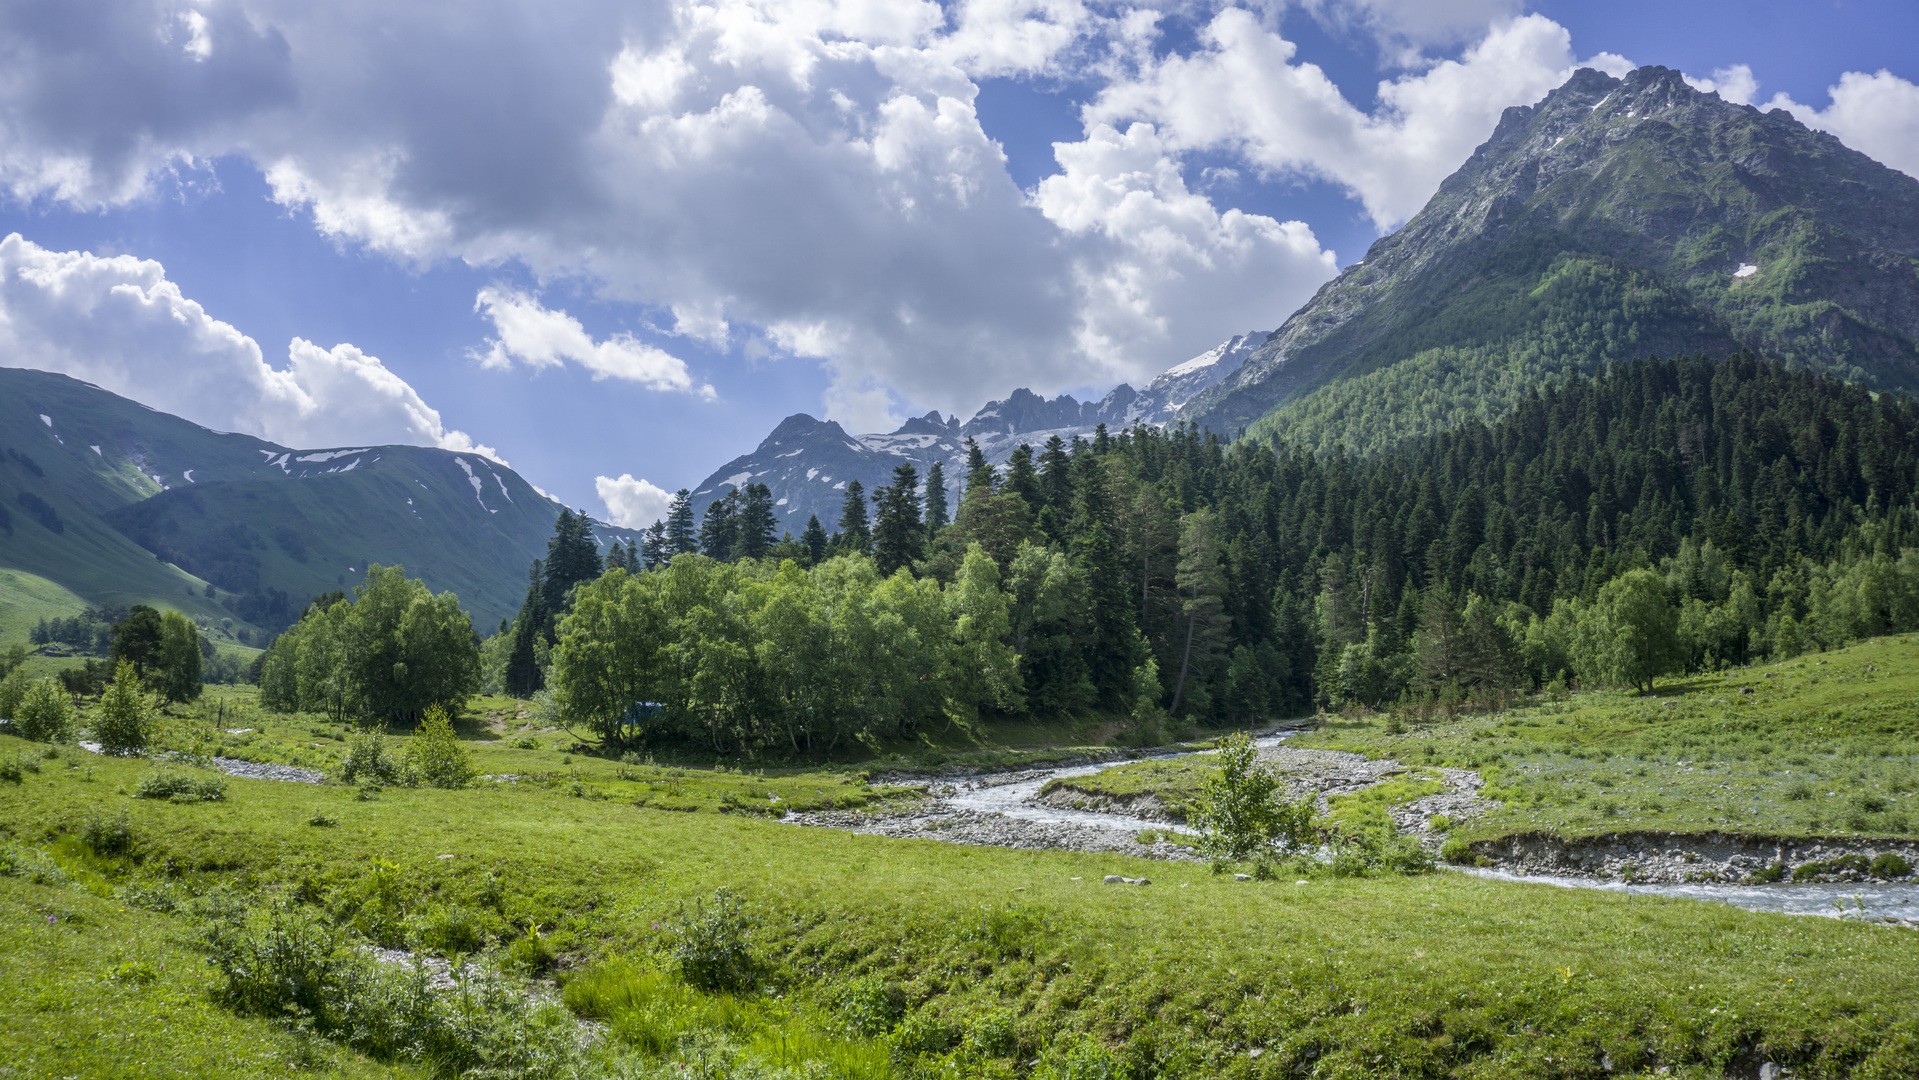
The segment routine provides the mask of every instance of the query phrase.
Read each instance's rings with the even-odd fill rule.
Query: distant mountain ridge
[[[356,584],[369,563],[399,564],[438,591],[453,590],[484,632],[516,611],[523,596],[529,563],[542,555],[560,509],[509,468],[477,454],[395,445],[298,450],[244,435],[215,432],[63,375],[0,367],[0,503],[13,511],[0,530],[0,564],[38,574],[98,603],[162,602],[196,615],[274,628],[319,593]],[[602,544],[638,534],[595,523]],[[25,505],[50,507],[44,515],[20,512]]]
[[[1232,374],[1194,396],[1177,416],[1225,434],[1283,435],[1309,445],[1366,447],[1498,413],[1539,382],[1610,361],[1653,355],[1753,353],[1883,389],[1919,390],[1919,183],[1776,110],[1765,112],[1695,90],[1674,70],[1645,66],[1620,79],[1583,69],[1536,105],[1508,109],[1493,134],[1413,218],[1326,285]]]
[[[1192,397],[1228,377],[1269,335],[1239,334],[1159,375],[1139,391],[1123,383],[1097,401],[1080,401],[1069,394],[1047,399],[1023,387],[987,404],[965,422],[934,412],[910,419],[890,433],[850,434],[840,424],[797,413],[784,419],[754,450],[723,465],[692,491],[697,513],[731,489],[750,483],[763,483],[772,491],[779,527],[799,535],[809,516],[816,515],[830,532],[839,520],[848,481],[857,480],[869,491],[889,482],[897,464],[912,463],[924,478],[933,462],[944,465],[950,500],[955,504],[964,474],[965,440],[972,437],[990,462],[1002,465],[1023,442],[1038,448],[1055,434],[1066,440],[1091,436],[1102,423],[1115,432],[1141,424],[1164,427]]]

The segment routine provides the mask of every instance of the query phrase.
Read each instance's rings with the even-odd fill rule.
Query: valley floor
[[[21,765],[18,782],[0,781],[0,1032],[12,1048],[0,1076],[423,1075],[488,1065],[523,1075],[858,1077],[1757,1075],[1770,1062],[1798,1076],[1910,1076],[1919,1060],[1919,932],[1867,922],[1800,918],[1623,892],[1563,889],[1457,873],[1347,877],[1302,862],[1277,880],[1239,880],[1178,856],[1177,824],[1204,756],[1141,762],[1063,780],[1039,805],[1097,798],[1126,804],[1152,837],[1117,830],[1110,851],[1022,850],[798,827],[781,817],[871,811],[894,818],[964,794],[874,782],[856,769],[717,770],[588,755],[494,699],[463,721],[482,780],[455,791],[231,778],[224,800],[186,803],[133,797],[156,764],[0,738],[0,761]],[[1527,833],[1574,841],[1634,832],[1742,832],[1833,843],[1909,841],[1919,640],[1900,638],[1667,688],[1651,699],[1604,695],[1428,724],[1343,720],[1289,740],[1277,760],[1351,829],[1407,828],[1467,861]],[[345,731],[320,718],[267,716],[241,691],[220,691],[165,732],[165,745],[189,753],[336,773]],[[365,1021],[289,1024],[234,996],[234,943],[306,942],[338,963],[306,971],[325,992],[417,1025],[375,1038]],[[356,960],[370,944],[464,960],[527,985],[532,996],[400,986],[399,966]],[[443,1035],[455,1027],[493,1058],[449,1057]],[[259,964],[291,961],[263,947]],[[717,969],[724,989],[698,988]]]

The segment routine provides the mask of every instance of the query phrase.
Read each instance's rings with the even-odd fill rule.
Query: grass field
[[[222,802],[177,803],[132,797],[154,765],[0,739],[0,759],[29,762],[18,783],[0,781],[0,1035],[34,1055],[7,1061],[17,1075],[203,1076],[212,1046],[235,1075],[373,1075],[394,1062],[214,1005],[215,973],[198,942],[235,911],[302,910],[351,939],[446,953],[477,949],[486,964],[543,973],[571,1011],[606,1025],[583,1076],[1601,1076],[1669,1070],[1676,1076],[1753,1075],[1763,1059],[1793,1066],[1799,1076],[1907,1076],[1919,1050],[1919,935],[1897,928],[1749,913],[1717,905],[1562,890],[1440,874],[1239,882],[1195,864],[1155,863],[1124,856],[972,848],[796,827],[770,819],[779,805],[857,805],[890,796],[850,770],[723,771],[574,754],[564,733],[537,730],[499,698],[462,719],[478,769],[522,778],[449,791],[232,780]],[[193,713],[168,720],[167,743],[321,767],[338,760],[341,732],[321,720],[260,715],[246,691],[219,691]],[[678,958],[696,937],[698,906],[724,887],[738,897],[754,978],[736,993],[697,990]],[[1911,642],[1862,646],[1857,670]],[[1144,889],[1103,885],[1104,874],[1151,877]],[[1330,731],[1326,741],[1360,742],[1367,728]],[[1605,717],[1621,704],[1607,700],[1579,706]],[[1826,678],[1793,694],[1851,685]]]
[[[1349,750],[1417,765],[1448,765],[1480,769],[1500,809],[1468,826],[1473,837],[1547,828],[1569,836],[1625,829],[1740,830],[1781,835],[1913,836],[1919,823],[1919,637],[1906,634],[1770,665],[1660,683],[1651,697],[1620,693],[1579,694],[1568,700],[1392,731],[1389,717],[1331,721],[1295,744]]]
[[[22,570],[0,568],[0,647],[27,643],[30,630],[42,619],[63,618],[80,614],[88,605],[81,597],[54,582]]]

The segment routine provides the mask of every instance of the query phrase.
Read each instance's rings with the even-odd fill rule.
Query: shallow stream
[[[1919,927],[1919,882],[1791,883],[1764,885],[1700,883],[1636,884],[1587,877],[1516,873],[1498,869],[1447,869],[1501,881],[1718,902],[1754,911],[1896,922]],[[940,800],[955,810],[1000,815],[1016,821],[1112,830],[1130,835],[1146,830],[1191,833],[1189,828],[1122,814],[1051,806],[1037,801],[1042,788],[1052,779],[1091,775],[1128,762],[1105,763],[985,774],[935,786]],[[1255,744],[1263,749],[1277,746],[1295,733],[1283,732],[1260,737]],[[1197,751],[1151,755],[1160,759],[1186,756]]]

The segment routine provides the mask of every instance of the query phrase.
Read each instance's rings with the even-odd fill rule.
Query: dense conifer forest
[[[1625,363],[1527,395],[1512,415],[1363,455],[1144,428],[1020,450],[999,470],[976,454],[950,524],[932,528],[911,466],[869,496],[850,491],[839,528],[775,540],[758,491],[713,502],[697,530],[684,494],[641,550],[618,547],[602,562],[585,518],[567,514],[530,581],[526,609],[481,651],[484,682],[523,695],[550,688],[555,714],[615,742],[801,752],[982,718],[1103,714],[1132,726],[1141,741],[1163,737],[1166,725],[1233,725],[1350,706],[1453,707],[1540,689],[1606,685],[1649,687],[1657,675],[1719,668],[1919,627],[1918,407],[1912,400],[1746,358]]]

